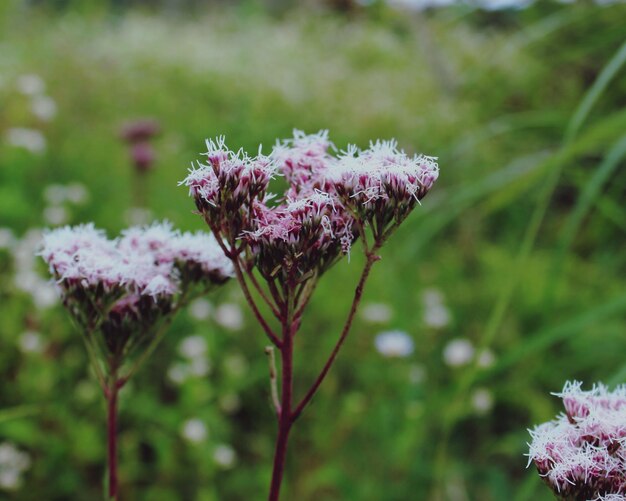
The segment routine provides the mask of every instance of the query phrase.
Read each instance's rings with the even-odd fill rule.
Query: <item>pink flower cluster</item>
[[[289,184],[287,198],[295,198],[299,196],[311,194],[317,190],[325,192],[333,192],[332,186],[326,182],[329,166],[337,160],[327,151],[333,146],[329,139],[328,131],[324,130],[315,134],[307,135],[301,131],[295,130],[293,138],[277,142],[272,152],[271,157],[287,180]]]
[[[351,147],[341,156],[329,175],[331,181],[343,204],[360,219],[369,223],[377,237],[382,238],[385,230],[390,224],[402,222],[409,213],[429,191],[438,177],[438,165],[435,158],[421,155],[409,156],[397,148],[397,143],[393,140],[372,142],[367,150],[360,151],[355,147]]]
[[[269,158],[260,154],[254,158],[250,157],[241,150],[234,152],[226,147],[224,137],[219,137],[215,141],[207,140],[206,165],[198,162],[196,167],[192,167],[187,178],[180,183],[189,187],[190,194],[195,199],[198,210],[202,212],[211,227],[222,231],[226,234],[239,233],[249,226],[250,210],[253,201],[264,198],[270,179],[274,176],[275,166]]]
[[[226,147],[223,137],[208,142],[208,164],[193,168],[182,184],[188,186],[198,208],[211,228],[222,235],[234,247],[235,241],[241,251],[248,245],[262,274],[267,278],[280,272],[286,277],[296,278],[326,271],[342,254],[347,254],[352,244],[370,226],[377,242],[381,244],[390,225],[399,224],[431,188],[438,175],[438,168],[434,158],[421,156],[410,157],[398,149],[395,142],[375,142],[364,152],[350,146],[347,153],[335,156],[328,153],[333,147],[326,130],[310,136],[295,130],[293,138],[277,143],[269,157],[261,155],[251,159],[241,151],[234,153]],[[289,184],[284,194],[276,200],[267,191],[270,180],[281,173]]]
[[[335,207],[333,198],[324,192],[316,192],[308,196],[287,201],[283,204],[271,208],[261,204],[255,205],[255,230],[244,233],[243,238],[249,245],[256,258],[259,270],[266,279],[271,280],[279,271],[284,274],[283,279],[294,278],[298,280],[312,271],[323,273],[342,252],[347,252],[356,237],[353,226],[353,220],[344,212]]]
[[[598,501],[626,500],[626,385],[617,387],[612,393],[602,384],[595,385],[590,391],[582,391],[580,382],[568,382],[561,393],[556,395],[563,399],[566,413],[560,415],[554,420],[543,424],[530,431],[532,438],[529,454],[529,462],[534,462],[540,474],[559,498],[567,499]]]
[[[168,222],[143,227],[135,227],[125,230],[117,240],[109,240],[103,231],[90,224],[73,227],[62,227],[45,233],[40,253],[55,278],[65,305],[83,328],[92,330],[98,327],[121,339],[120,332],[126,332],[130,336],[133,330],[148,327],[170,311],[180,296],[195,287],[203,289],[225,282],[233,273],[232,264],[224,255],[213,237],[203,233],[193,234],[175,231]]]

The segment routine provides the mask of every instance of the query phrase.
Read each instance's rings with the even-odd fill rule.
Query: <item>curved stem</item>
[[[280,348],[281,346],[281,342],[266,321],[260,312],[253,298],[252,297],[244,276],[238,261],[238,259],[232,259],[237,279],[241,287],[245,297],[252,310],[254,315],[270,340],[274,345]]]
[[[221,233],[205,216],[205,220],[215,237],[224,254],[232,261],[236,276],[246,299],[252,310],[255,317],[262,327],[268,337],[275,346],[280,347],[281,342],[261,314],[251,294],[240,265],[239,257],[239,253],[236,247],[235,242],[231,237],[230,242],[231,249],[227,248],[222,239]]]
[[[275,451],[272,477],[269,496],[269,501],[278,501],[283,477],[289,434],[292,423],[292,413],[293,367],[294,301],[293,292],[288,294],[286,313],[283,319],[283,337],[280,349],[282,362],[281,381],[281,395],[280,408],[278,412],[278,432]]]
[[[117,458],[117,413],[118,393],[120,388],[115,371],[111,378],[111,383],[106,392],[107,404],[107,429],[108,473],[108,500],[118,501],[118,496]]]
[[[280,319],[280,314],[274,303],[272,302],[258,282],[252,271],[246,268],[246,275],[248,276],[254,287],[267,305],[269,307],[276,318]]]
[[[103,372],[95,350],[93,344],[93,335],[87,328],[84,333],[83,339],[85,343],[88,356],[102,390],[106,393],[106,378]]]
[[[284,309],[285,301],[277,287],[276,288],[275,279],[268,279],[267,284],[271,294],[276,304],[280,310]]]
[[[311,278],[301,290],[300,288],[299,294],[296,298],[297,309],[295,313],[294,318],[299,320],[303,313],[311,298],[313,293],[317,286],[318,280],[317,274]]]
[[[379,248],[379,244],[375,244],[370,251],[366,252],[367,260],[358,283],[355,289],[354,297],[352,303],[348,316],[338,340],[331,354],[319,375],[304,397],[296,408],[291,417],[291,423],[295,422],[309,403],[319,388],[329,371],[350,330],[357,309],[361,299],[365,283],[368,277],[374,263],[380,259],[375,253]]]

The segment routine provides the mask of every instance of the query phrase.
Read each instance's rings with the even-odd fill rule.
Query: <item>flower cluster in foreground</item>
[[[534,462],[540,474],[558,497],[563,500],[588,501],[614,501],[626,499],[626,385],[619,386],[611,392],[602,384],[594,385],[590,391],[582,391],[580,382],[568,382],[561,393],[555,395],[562,397],[565,412],[552,421],[543,424],[530,431],[532,438],[529,455],[529,462]]]
[[[398,148],[395,141],[374,141],[365,151],[351,145],[337,155],[326,131],[311,135],[295,130],[293,138],[278,142],[268,157],[260,153],[255,157],[228,148],[223,137],[207,142],[206,161],[193,166],[188,175],[180,184],[187,186],[198,210],[215,236],[225,255],[232,261],[236,277],[258,322],[273,345],[266,349],[270,364],[271,395],[278,421],[278,430],[269,500],[278,501],[290,429],[314,396],[326,376],[349,332],[371,269],[380,258],[377,253],[390,236],[429,191],[438,176],[436,158],[419,155],[410,156]],[[365,261],[348,314],[335,346],[318,376],[304,396],[297,401],[293,393],[294,365],[294,338],[301,326],[302,317],[321,276],[350,251],[356,239],[360,239]],[[412,351],[411,341],[392,334],[378,341],[385,353],[402,356]],[[270,183],[277,176],[283,176],[287,187],[280,196],[269,193]],[[281,328],[277,331],[256,303],[262,299]],[[279,395],[273,349],[278,348],[281,364],[281,390]],[[257,299],[250,291],[256,289]]]
[[[227,259],[215,237],[202,233],[181,233],[166,222],[140,227],[132,227],[126,230],[115,240],[109,240],[103,231],[96,229],[93,224],[59,228],[45,233],[40,255],[48,265],[59,290],[64,304],[81,329],[92,365],[107,401],[108,499],[118,500],[117,473],[117,405],[119,392],[160,341],[175,313],[192,299],[227,281],[233,274],[232,262]]]
[[[248,247],[261,274],[267,279],[280,275],[284,279],[302,280],[324,272],[341,256],[348,253],[353,242],[363,234],[365,227],[371,228],[375,239],[382,242],[396,225],[400,223],[431,188],[438,175],[438,167],[434,158],[421,155],[410,156],[398,149],[395,141],[377,141],[364,151],[350,145],[346,151],[337,155],[331,155],[332,145],[325,130],[311,136],[295,130],[294,138],[277,143],[270,155],[249,156],[241,150],[235,152],[228,148],[223,137],[207,142],[206,163],[198,163],[182,183],[188,187],[197,207],[214,233],[222,235],[237,254]],[[278,198],[268,193],[269,182],[278,175],[284,176],[288,184],[285,193]]]

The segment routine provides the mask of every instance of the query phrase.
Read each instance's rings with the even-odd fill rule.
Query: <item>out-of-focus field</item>
[[[183,229],[203,229],[184,188],[176,187],[209,138],[224,133],[230,145],[254,152],[262,142],[267,153],[277,138],[290,137],[293,127],[310,132],[328,128],[338,148],[394,136],[403,148],[439,157],[441,173],[435,188],[384,249],[366,291],[363,308],[337,364],[293,435],[284,496],[285,501],[548,500],[552,497],[532,468],[526,470],[527,428],[552,418],[560,409],[552,393],[571,378],[615,384],[626,381],[626,171],[626,84],[625,5],[539,3],[525,10],[485,12],[461,6],[416,13],[376,3],[343,14],[317,6],[268,12],[251,3],[192,12],[93,8],[51,10],[5,0],[0,7],[0,499],[23,500],[99,500],[104,468],[104,404],[79,337],[47,282],[46,269],[34,256],[42,228],[92,221],[114,234],[132,221],[167,218]],[[264,499],[269,477],[275,425],[270,404],[264,341],[233,283],[179,317],[161,347],[122,395],[120,431],[121,499],[224,501]],[[305,390],[332,347],[345,316],[360,266],[359,251],[323,277],[299,340],[297,392]],[[153,172],[136,175],[118,131],[123,122],[143,117],[158,119],[162,131],[153,142],[157,157]],[[389,330],[403,331],[414,340],[414,352],[391,358],[375,348],[376,335]]]

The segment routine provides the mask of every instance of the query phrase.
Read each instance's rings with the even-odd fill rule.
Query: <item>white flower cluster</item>
[[[50,122],[57,115],[57,105],[53,98],[45,94],[46,85],[43,79],[39,76],[35,74],[25,74],[20,76],[16,80],[16,90],[24,96],[30,101],[29,105],[31,114],[41,123]],[[47,140],[41,130],[35,128],[23,127],[18,126],[7,129],[4,134],[4,138],[8,144],[14,147],[24,149],[34,154],[43,154],[47,147]]]
[[[415,346],[413,338],[406,332],[399,330],[392,330],[379,333],[375,339],[375,346],[378,352],[385,357],[394,358],[404,358],[409,356],[413,353]]]
[[[274,280],[281,271],[285,278],[297,270],[298,279],[322,274],[343,255],[349,255],[352,244],[360,235],[359,228],[370,227],[379,246],[428,192],[439,175],[435,158],[418,155],[411,157],[398,149],[395,141],[375,141],[363,152],[350,145],[346,153],[335,156],[328,152],[333,147],[326,130],[310,135],[296,129],[292,138],[278,142],[268,158],[260,153],[252,158],[241,150],[235,152],[227,148],[223,136],[207,143],[207,164],[199,163],[180,184],[188,187],[197,207],[210,227],[233,246],[238,242],[241,249],[249,244],[262,276],[268,280]],[[287,180],[287,190],[273,203],[267,204],[273,197],[267,193],[269,182],[279,172]]]
[[[559,497],[568,499],[603,500],[626,500],[626,385],[620,386],[611,392],[602,384],[594,385],[590,391],[582,391],[580,382],[567,382],[562,392],[555,395],[562,397],[566,411],[552,421],[543,424],[530,431],[532,441],[529,445],[529,463],[534,462],[540,474]]]
[[[351,144],[346,151],[329,170],[328,176],[345,206],[371,224],[377,223],[380,234],[391,221],[401,222],[415,206],[431,189],[439,174],[439,169],[435,158],[422,155],[410,156],[397,148],[396,140],[386,141],[371,142],[369,149],[361,150]]]
[[[38,271],[38,264],[34,254],[40,245],[42,236],[41,229],[31,228],[20,238],[16,238],[11,230],[7,228],[0,228],[0,248],[5,248],[10,254],[14,262],[15,270],[13,281],[15,288],[30,295],[34,305],[38,309],[45,309],[57,304],[58,296],[55,286],[41,277]]]
[[[31,460],[28,454],[17,449],[12,443],[6,442],[0,444],[0,489],[7,490],[15,490],[20,488],[22,484],[22,474],[31,466]]]
[[[103,231],[96,229],[92,223],[73,227],[66,226],[45,233],[40,254],[50,267],[51,272],[63,287],[79,285],[83,287],[102,286],[107,290],[122,287],[135,294],[155,296],[175,294],[179,289],[180,276],[191,266],[197,267],[201,273],[195,279],[209,278],[217,282],[224,281],[233,274],[232,265],[223,254],[218,244],[212,236],[200,233],[195,234],[176,232],[168,222],[141,227],[133,227],[123,231],[121,237],[115,240],[109,240]]]

